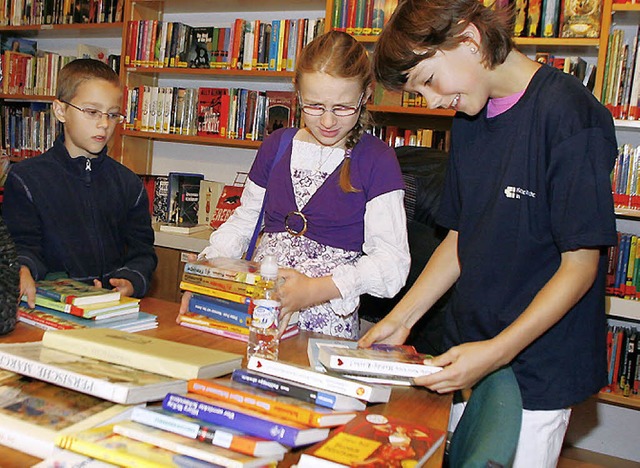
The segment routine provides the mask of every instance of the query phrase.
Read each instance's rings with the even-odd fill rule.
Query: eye
[[[425,81],[424,85],[428,86],[429,84],[430,86],[433,81],[433,74]]]
[[[121,119],[121,114],[117,113],[108,113],[107,115],[108,119],[113,121],[117,121]]]
[[[82,110],[85,114],[92,118],[97,118],[101,116],[102,114],[102,112],[98,110],[90,108],[86,108]]]

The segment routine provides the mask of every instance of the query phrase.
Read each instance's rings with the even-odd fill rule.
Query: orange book
[[[353,35],[355,33],[355,29],[357,6],[358,0],[345,0],[343,1],[348,2],[347,7],[347,15],[346,28],[346,32]]]

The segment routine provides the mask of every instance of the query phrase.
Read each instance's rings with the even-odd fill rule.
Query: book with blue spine
[[[241,304],[216,298],[197,294],[193,294],[189,301],[189,311],[200,314],[213,319],[243,326],[247,326],[251,316],[248,312],[238,310],[228,306],[223,301],[242,306]]]
[[[163,401],[163,408],[174,413],[182,414],[199,419],[206,422],[232,428],[251,435],[279,442],[290,447],[297,447],[314,443],[325,439],[329,433],[329,428],[311,428],[305,425],[275,417],[225,402],[220,401],[200,395],[192,394],[182,395],[168,393]]]

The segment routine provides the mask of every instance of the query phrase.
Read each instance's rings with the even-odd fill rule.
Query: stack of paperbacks
[[[78,329],[45,332],[41,342],[0,344],[0,386],[0,444],[43,458],[52,456],[73,457],[67,454],[54,454],[56,444],[64,445],[68,435],[130,419],[132,411],[148,402],[162,401],[167,394],[177,395],[186,394],[188,379],[216,378],[229,373],[240,366],[242,359],[241,355],[174,342],[116,330],[104,329]]]
[[[158,327],[155,315],[140,311],[139,299],[121,296],[119,291],[100,288],[67,278],[60,279],[36,282],[36,289],[35,308],[29,308],[24,295],[18,311],[18,320],[25,323],[47,330],[56,330],[86,328],[110,328],[134,332]]]
[[[188,312],[179,315],[178,320],[180,325],[240,341],[248,341],[251,313],[250,309],[251,297],[256,292],[256,284],[260,280],[258,263],[245,260],[219,257],[211,260],[205,259],[186,263],[182,280],[180,284],[181,289],[194,293],[189,302]],[[299,316],[295,313],[280,339],[286,339],[299,333],[297,321]]]

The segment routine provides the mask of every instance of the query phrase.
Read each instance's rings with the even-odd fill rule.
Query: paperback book
[[[279,395],[231,381],[219,379],[214,380],[198,379],[193,379],[188,381],[188,391],[207,396],[211,398],[232,403],[261,412],[304,424],[314,427],[335,427],[346,423],[355,417],[356,411],[336,411],[300,401],[293,398]]]
[[[231,215],[236,208],[240,205],[241,197],[244,187],[237,185],[225,185],[216,205],[210,224],[215,230],[222,225]]]
[[[195,394],[178,395],[169,392],[163,401],[163,406],[166,410],[196,418],[203,421],[235,429],[251,435],[275,441],[291,447],[297,447],[314,443],[325,439],[329,432],[329,428],[312,428],[308,426],[279,418],[236,405]]]
[[[121,297],[120,300],[116,301],[84,306],[76,306],[64,303],[36,294],[35,299],[35,304],[44,308],[51,309],[87,319],[92,319],[99,320],[127,314],[131,314],[139,311],[139,305],[140,299],[125,297]],[[22,296],[22,301],[26,301],[26,296]]]
[[[260,267],[259,263],[250,260],[221,257],[211,259],[201,259],[194,262],[186,262],[184,272],[190,274],[223,279],[254,285],[260,278],[259,271]]]
[[[60,302],[77,306],[84,306],[92,304],[112,302],[120,300],[120,292],[116,290],[109,290],[100,288],[67,278],[60,278],[62,279],[40,281],[36,283],[36,293],[42,296],[47,297]]]
[[[382,468],[390,466],[403,467],[407,466],[422,467],[444,441],[446,433],[425,426],[416,424],[408,420],[376,414],[361,414],[336,431],[326,440],[305,451],[301,456],[297,466],[301,468],[316,468],[321,466],[337,468],[354,466],[372,468]]]
[[[123,404],[134,404],[162,400],[167,392],[187,393],[187,381],[178,380],[132,368],[84,357],[74,354],[47,348],[39,342],[8,344],[0,344],[0,368],[110,401]]]
[[[45,331],[42,342],[44,346],[96,359],[103,359],[107,357],[110,362],[164,375],[178,379],[203,378],[219,377],[229,373],[240,365],[243,355],[171,341],[114,330],[102,329],[79,329],[80,330]]]
[[[131,420],[155,428],[171,432],[190,438],[245,454],[257,457],[270,456],[283,456],[289,449],[277,442],[244,434],[234,429],[207,423],[198,419],[171,412],[157,406],[135,407],[131,415]]]

